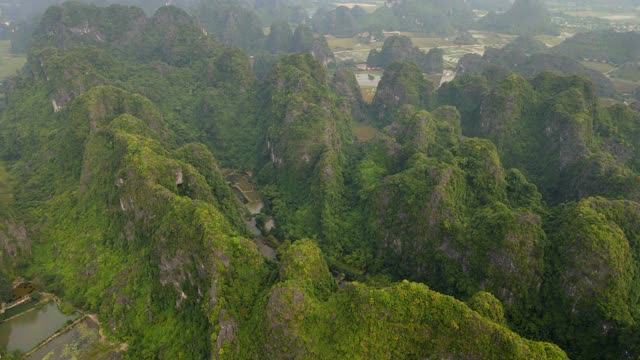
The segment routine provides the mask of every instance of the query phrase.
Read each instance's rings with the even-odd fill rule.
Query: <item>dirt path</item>
[[[6,322],[14,319],[25,314],[35,310],[39,309],[41,305],[43,305],[51,301],[56,301],[52,298],[47,296],[43,296],[43,297],[40,301],[35,304],[30,308],[15,315],[1,321],[0,322]],[[10,309],[11,308],[7,308],[6,310]]]
[[[96,314],[87,314],[85,316],[92,320],[94,322],[95,322],[98,328],[99,340],[102,344],[106,344],[113,347],[116,347],[115,344],[108,340],[104,334],[103,327]],[[126,343],[120,343],[117,347],[119,351],[127,351],[128,349],[128,344]]]
[[[2,314],[11,309],[28,301],[32,298],[31,297],[27,295],[15,302],[8,306],[2,307],[0,314]]]

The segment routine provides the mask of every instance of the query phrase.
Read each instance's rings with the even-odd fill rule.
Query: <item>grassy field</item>
[[[613,99],[609,98],[600,98],[600,104],[605,107],[607,107],[612,106],[616,104],[620,104],[621,102],[618,100]]]
[[[597,62],[585,61],[580,62],[586,67],[595,70],[604,74],[605,74],[613,70],[615,70],[615,67],[609,64]]]
[[[544,43],[549,46],[554,46],[558,45],[563,42],[567,38],[565,37],[559,36],[543,35],[539,35],[534,38]]]
[[[486,31],[475,31],[471,30],[473,31],[469,31],[480,44],[485,45],[489,45],[497,47],[501,45],[505,45],[517,37],[518,36],[512,35]]]
[[[631,65],[623,66],[610,73],[611,77],[623,80],[634,82],[640,82],[640,63],[635,65]]]
[[[338,38],[331,35],[326,35],[325,37],[327,41],[329,46],[333,49],[354,49],[358,48],[367,49],[375,48],[377,44],[363,44],[359,43],[355,37],[343,38]]]
[[[16,71],[22,68],[26,61],[26,55],[16,55],[11,52],[11,48],[10,41],[6,41],[0,41],[0,80],[16,74]]]
[[[612,78],[612,81],[617,92],[618,91],[619,92],[628,94],[633,92],[636,88],[640,87],[640,83],[618,79]]]

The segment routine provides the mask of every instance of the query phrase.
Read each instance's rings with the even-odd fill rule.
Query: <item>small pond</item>
[[[30,294],[36,290],[36,286],[34,284],[27,282],[23,282],[19,284],[13,289],[13,297],[12,301],[16,301],[25,296]]]
[[[0,349],[4,349],[10,352],[17,350],[23,352],[27,352],[62,328],[68,321],[77,318],[77,315],[66,315],[62,313],[55,302],[51,301],[34,310],[28,311],[7,321],[0,323]]]

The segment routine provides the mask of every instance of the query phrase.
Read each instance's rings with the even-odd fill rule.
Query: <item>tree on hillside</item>
[[[9,302],[12,298],[13,295],[12,290],[12,285],[11,281],[2,274],[0,274],[0,303],[4,303]]]
[[[12,184],[9,176],[2,165],[0,163],[0,217],[8,215],[10,206],[13,201]]]

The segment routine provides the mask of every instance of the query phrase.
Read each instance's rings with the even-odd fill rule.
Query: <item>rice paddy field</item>
[[[414,45],[425,51],[437,47],[445,50],[445,67],[449,69],[454,69],[458,61],[464,54],[471,53],[483,54],[487,47],[494,47],[498,48],[502,47],[515,38],[515,36],[490,32],[480,31],[471,31],[472,36],[477,40],[478,44],[474,45],[457,45],[453,43],[455,36],[447,37],[437,37],[422,33],[406,32],[393,31],[395,32],[386,32],[384,36],[401,35],[409,37]],[[326,38],[329,45],[334,52],[338,62],[342,62],[351,61],[355,63],[365,63],[371,49],[381,49],[385,41],[379,41],[369,44],[359,43],[357,37],[347,38],[339,38],[328,35]]]
[[[37,360],[41,359],[54,360],[93,359],[111,359],[115,354],[113,347],[102,339],[99,333],[99,325],[94,322],[91,318],[85,317],[73,326],[67,329],[51,340],[30,353],[26,358],[28,360]]]

